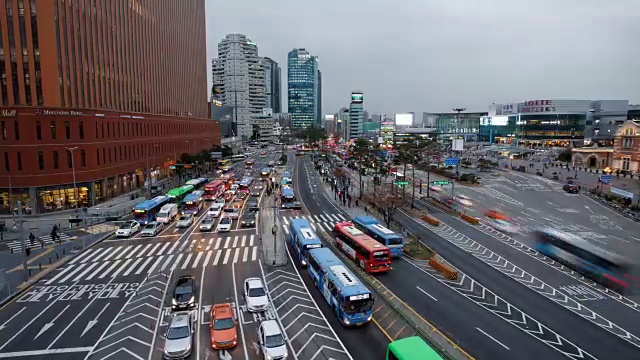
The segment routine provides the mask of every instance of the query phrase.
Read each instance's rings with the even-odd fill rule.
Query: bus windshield
[[[372,297],[367,294],[357,296],[352,297],[358,297],[369,296],[366,299],[350,300],[349,299],[345,300],[342,307],[345,312],[351,315],[359,313],[371,311],[373,306]]]

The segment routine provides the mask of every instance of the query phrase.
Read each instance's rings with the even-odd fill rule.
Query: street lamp
[[[146,175],[148,194],[148,198],[152,197],[151,196],[151,192],[152,180],[150,168],[149,163],[149,155],[150,151],[147,151],[146,162]],[[158,144],[154,144],[154,149],[159,147],[159,145]]]
[[[73,179],[74,194],[75,206],[76,211],[78,207],[78,197],[77,190],[75,173],[74,152],[74,151],[79,148],[76,145],[75,147],[65,148],[66,150],[70,152],[71,156],[72,175]]]

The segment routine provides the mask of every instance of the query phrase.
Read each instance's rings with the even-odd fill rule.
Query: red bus
[[[353,223],[349,222],[340,222],[335,224],[333,233],[336,246],[349,257],[355,261],[362,269],[369,273],[385,272],[391,270],[391,264],[390,249],[367,235],[355,227]]]
[[[204,200],[209,201],[214,200],[225,192],[228,188],[226,180],[215,180],[205,185],[204,190],[205,194],[204,195]]]

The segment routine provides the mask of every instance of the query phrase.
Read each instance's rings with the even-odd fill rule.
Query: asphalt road
[[[475,304],[454,290],[437,280],[437,276],[427,271],[419,263],[415,264],[404,259],[399,259],[392,262],[393,270],[389,273],[376,276],[384,285],[421,315],[478,359],[538,359],[542,357],[551,359],[564,357],[536,339],[514,329],[512,325]],[[340,213],[331,215],[347,219],[349,218],[333,205],[320,181],[316,171],[308,166],[304,173],[308,180],[297,189],[311,214],[324,214],[329,209]],[[313,184],[320,184],[316,188]]]

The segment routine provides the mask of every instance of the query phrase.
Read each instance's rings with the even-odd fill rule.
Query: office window
[[[96,149],[96,153],[97,163],[99,165],[101,165],[100,160],[100,153],[99,149]]]
[[[42,151],[38,151],[38,156],[39,170],[44,170],[45,164],[44,159],[44,155]]]
[[[7,140],[7,131],[5,121],[1,121],[0,124],[0,130],[2,134],[2,140]]]
[[[4,152],[5,168],[5,169],[7,172],[10,171],[9,157],[9,153],[8,152]]]
[[[59,155],[58,151],[53,151],[53,167],[54,169],[58,169],[59,167]]]
[[[73,159],[73,153],[74,152],[66,150],[67,156],[67,164],[69,169],[71,169],[73,164],[72,165]]]
[[[106,157],[106,152],[105,148],[102,148],[102,157],[103,161],[106,165],[107,162]]]
[[[98,123],[96,122],[94,122],[94,128],[95,126],[94,133],[95,133],[94,136],[95,138],[99,138],[98,131]]]
[[[16,119],[14,122],[15,140],[20,140],[19,123]]]
[[[22,160],[21,153],[19,152],[17,152],[17,156],[18,170],[21,171],[23,170],[22,165]]]
[[[79,137],[80,139],[84,139],[84,130],[83,121],[80,121],[79,124]]]
[[[56,122],[54,121],[50,121],[50,127],[51,137],[53,140],[57,139],[57,131]]]
[[[86,154],[85,150],[81,150],[80,154],[81,156],[81,167],[86,167]]]
[[[65,128],[66,139],[69,140],[71,137],[70,122],[68,121],[66,121],[64,122]]]
[[[36,121],[36,134],[37,140],[42,140],[42,136],[41,123],[40,121]]]

